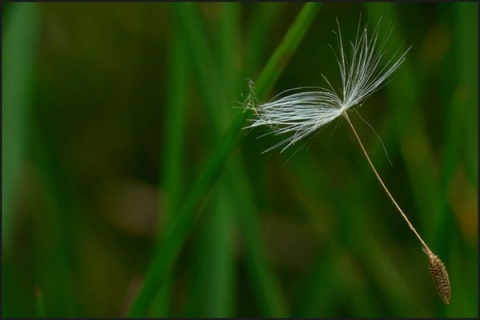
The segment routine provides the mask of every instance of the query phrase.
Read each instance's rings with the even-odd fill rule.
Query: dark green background
[[[478,313],[478,167],[478,7],[477,3],[323,4],[266,99],[295,86],[326,86],[320,74],[324,74],[336,85],[340,80],[334,55],[328,45],[335,46],[336,17],[340,22],[344,40],[354,38],[360,14],[373,25],[382,17],[381,35],[394,26],[388,53],[413,47],[386,87],[373,95],[357,111],[373,126],[386,147],[392,166],[374,132],[353,112],[351,116],[381,176],[429,246],[444,262],[449,272],[453,299],[447,308],[440,303],[427,267],[427,259],[418,243],[377,182],[346,123],[341,118],[281,154],[278,150],[261,153],[283,137],[256,138],[270,129],[244,130],[221,172],[207,181],[214,186],[200,199],[184,233],[166,233],[210,157],[218,153],[221,137],[237,135],[228,130],[246,93],[247,78],[255,81],[304,5],[286,3],[122,4],[3,4],[2,170],[3,316],[125,316],[151,261],[170,240],[184,245],[178,256],[172,253],[173,267],[162,278],[153,303],[141,316],[454,317],[475,317]]]

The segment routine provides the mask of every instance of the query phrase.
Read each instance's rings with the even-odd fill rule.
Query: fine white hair
[[[326,124],[334,120],[352,107],[360,104],[373,93],[385,85],[386,81],[404,60],[409,48],[399,55],[398,49],[388,61],[383,62],[386,49],[386,44],[391,32],[389,32],[383,41],[378,41],[380,20],[369,37],[366,24],[361,30],[361,20],[360,18],[355,41],[349,43],[349,56],[346,54],[338,20],[337,21],[338,32],[335,32],[339,49],[337,53],[330,45],[334,52],[341,76],[341,86],[340,90],[335,90],[327,78],[322,74],[328,86],[324,88],[312,87],[305,87],[290,89],[282,92],[266,103],[262,104],[255,103],[253,83],[251,87],[249,102],[245,104],[245,108],[254,110],[256,116],[246,128],[252,128],[264,125],[268,125],[272,130],[269,134],[279,135],[286,134],[290,135],[264,152],[283,146],[281,152]]]

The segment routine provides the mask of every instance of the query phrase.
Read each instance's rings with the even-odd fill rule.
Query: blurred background
[[[373,26],[381,18],[381,37],[394,26],[386,55],[411,47],[405,62],[397,69],[388,85],[370,97],[357,111],[383,140],[391,165],[375,132],[353,111],[351,116],[380,175],[429,246],[443,260],[449,272],[452,294],[451,305],[443,307],[428,272],[428,261],[420,245],[377,182],[348,125],[340,119],[280,154],[280,149],[261,153],[284,138],[276,136],[259,137],[270,129],[243,130],[240,134],[228,131],[246,94],[246,78],[255,81],[300,11],[303,4],[275,3],[132,4],[13,3],[2,5],[2,71],[2,198],[2,311],[4,316],[117,317],[125,315],[140,289],[152,260],[167,241],[178,241],[182,247],[143,316],[196,316],[409,317],[475,317],[478,313],[478,7],[477,3],[365,3],[322,4],[296,51],[292,55],[267,98],[289,88],[304,86],[325,86],[322,73],[336,86],[341,80],[330,45],[336,49],[336,17],[340,23],[344,41],[355,37],[360,15]],[[208,162],[218,152],[220,140],[227,135],[240,137],[219,174],[209,181],[213,187],[201,196],[185,234],[166,233]]]

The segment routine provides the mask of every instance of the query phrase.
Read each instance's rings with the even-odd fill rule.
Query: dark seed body
[[[451,293],[450,289],[450,285],[447,271],[444,265],[440,259],[434,254],[428,254],[429,260],[429,269],[434,283],[436,287],[438,293],[443,303],[447,305],[450,303]]]

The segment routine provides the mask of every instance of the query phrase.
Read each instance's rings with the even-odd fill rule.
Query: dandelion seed
[[[292,134],[265,152],[283,145],[282,153],[287,148],[343,114],[349,109],[358,105],[379,89],[404,60],[409,48],[400,55],[396,54],[382,66],[382,61],[387,40],[379,43],[378,39],[379,23],[375,29],[371,37],[369,37],[366,25],[361,33],[358,29],[355,42],[350,44],[350,59],[348,59],[344,47],[339,24],[337,19],[338,32],[336,34],[339,47],[338,53],[333,49],[340,71],[342,86],[338,93],[326,77],[322,75],[329,88],[322,88],[306,87],[287,90],[281,93],[265,104],[246,104],[246,108],[254,110],[257,116],[247,128],[253,128],[258,126],[267,125],[272,128],[272,133],[276,135],[287,134]],[[250,96],[254,96],[254,92],[250,91]]]
[[[283,146],[281,152],[318,129],[339,117],[343,116],[351,128],[360,147],[377,179],[400,214],[420,242],[423,250],[429,258],[429,268],[435,285],[443,303],[450,304],[450,286],[447,271],[440,259],[433,253],[418,233],[387,188],[377,171],[364,147],[360,138],[348,115],[349,109],[362,103],[372,94],[381,88],[404,60],[409,48],[399,55],[398,49],[389,60],[385,61],[384,56],[388,35],[383,42],[378,41],[380,20],[370,37],[367,31],[367,25],[360,31],[360,20],[355,41],[349,43],[349,58],[345,52],[339,24],[337,19],[338,32],[335,32],[339,48],[337,52],[331,47],[335,55],[341,76],[341,86],[340,90],[335,90],[327,78],[322,75],[328,86],[327,88],[306,87],[290,89],[282,92],[267,103],[259,104],[255,96],[253,83],[250,83],[250,93],[244,104],[245,109],[253,109],[256,116],[246,128],[253,128],[265,125],[270,127],[272,131],[266,134],[282,135],[287,134],[286,138],[264,152]]]

